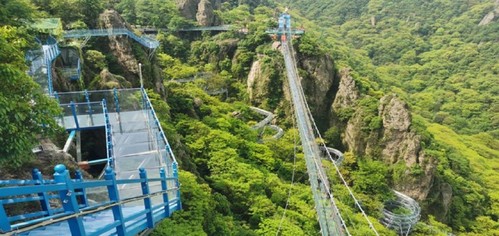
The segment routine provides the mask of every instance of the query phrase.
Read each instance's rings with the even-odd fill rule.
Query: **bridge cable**
[[[341,173],[338,166],[335,162],[330,153],[326,152],[328,156],[328,157],[333,164],[339,177],[347,189],[354,202],[357,207],[361,212],[366,221],[368,222],[369,226],[377,236],[379,236],[379,234],[370,220],[357,199]],[[307,102],[305,102],[306,107],[308,115],[316,132],[320,139],[321,145],[326,149],[326,145],[320,133],[313,117],[309,106]],[[305,96],[302,86],[299,86],[300,90],[299,92],[301,93],[304,98]],[[293,48],[290,49],[293,50]]]
[[[276,233],[276,236],[278,236],[282,226],[283,221],[284,221],[287,209],[288,208],[290,199],[294,185],[296,166],[297,144],[297,136],[295,131],[293,131],[293,139],[294,143],[293,152],[293,168],[291,182],[288,192],[288,195],[285,207],[280,221],[278,229]],[[294,130],[298,130],[296,127],[296,123],[295,119],[291,119],[293,120],[293,126]],[[293,113],[292,116],[294,116]]]

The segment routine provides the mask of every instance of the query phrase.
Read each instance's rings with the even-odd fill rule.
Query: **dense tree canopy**
[[[59,112],[58,107],[55,102],[43,93],[39,86],[25,73],[26,69],[23,50],[28,46],[27,37],[30,37],[23,30],[7,26],[0,26],[0,76],[2,79],[2,85],[0,89],[0,146],[3,146],[0,150],[0,165],[16,166],[19,165],[29,158],[31,150],[36,143],[38,135],[45,134],[50,131],[54,132],[54,127],[58,127],[53,117]]]

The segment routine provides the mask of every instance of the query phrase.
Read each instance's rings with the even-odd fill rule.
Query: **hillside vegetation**
[[[365,0],[353,1],[312,1],[300,0],[291,2],[279,1],[309,19],[299,19],[310,35],[324,45],[330,45],[334,56],[342,66],[353,68],[356,72],[355,79],[360,83],[387,93],[396,93],[411,105],[412,112],[425,120],[422,124],[431,144],[427,149],[427,153],[439,157],[438,178],[451,184],[454,196],[466,195],[475,192],[474,196],[453,200],[454,208],[449,215],[437,217],[457,231],[472,231],[478,234],[495,235],[498,226],[497,206],[498,202],[497,173],[498,127],[499,73],[498,69],[499,25],[497,17],[484,21],[485,16],[495,12],[499,7],[497,1],[371,1]],[[439,215],[431,210],[437,206],[429,206],[428,211],[432,214]],[[484,201],[492,204],[482,209]],[[464,206],[473,206],[465,211]]]
[[[46,128],[56,126],[52,118],[59,112],[55,102],[42,94],[38,87],[25,73],[24,54],[29,49],[37,47],[34,38],[39,34],[28,26],[38,17],[61,17],[64,29],[97,28],[105,24],[101,13],[107,9],[116,9],[105,13],[133,25],[150,26],[164,29],[156,36],[162,46],[152,54],[137,44],[122,38],[122,50],[110,47],[109,39],[100,40],[90,39],[85,46],[80,48],[84,74],[81,81],[60,83],[57,87],[64,90],[124,88],[139,85],[138,73],[131,61],[143,63],[145,83],[156,111],[180,164],[180,178],[183,209],[159,224],[151,235],[317,235],[319,229],[304,159],[299,146],[299,140],[287,94],[282,55],[271,47],[272,40],[264,31],[277,25],[276,17],[289,3],[295,26],[306,28],[306,34],[294,43],[301,60],[318,64],[334,60],[333,74],[348,67],[360,93],[359,102],[334,114],[335,125],[331,125],[327,115],[319,113],[319,124],[329,145],[342,149],[345,142],[342,132],[350,118],[361,118],[363,138],[368,139],[382,130],[382,119],[379,114],[380,98],[387,94],[396,93],[400,99],[408,103],[412,114],[411,129],[421,138],[423,152],[435,161],[435,176],[433,186],[449,186],[452,198],[447,202],[443,201],[439,188],[420,203],[423,209],[422,221],[416,225],[412,235],[444,235],[451,232],[467,235],[499,235],[499,150],[499,103],[498,99],[499,85],[499,24],[497,20],[478,26],[483,16],[499,7],[491,1],[386,1],[382,0],[328,1],[223,1],[213,9],[213,21],[248,29],[250,33],[246,34],[234,30],[217,34],[176,32],[175,30],[196,25],[195,19],[184,17],[173,0],[31,0],[8,0],[0,3],[0,76],[8,83],[0,89],[0,142],[1,166],[9,168],[27,164],[32,159],[31,148],[40,136],[58,133]],[[390,189],[405,176],[419,178],[424,172],[419,164],[408,167],[402,162],[386,163],[380,155],[368,156],[345,150],[345,162],[340,169],[381,235],[397,235],[378,222],[384,201],[393,198]],[[329,172],[334,194],[352,235],[369,235],[371,231],[334,172]],[[286,130],[283,138],[276,141],[268,130],[255,130],[250,127],[263,118],[249,110],[249,104],[273,111],[278,117],[275,121]],[[269,88],[263,93],[248,94],[248,75],[255,61],[261,62],[263,86],[254,90]],[[300,67],[300,75],[305,78],[304,88],[313,82],[314,72]],[[227,94],[211,96],[208,92],[227,88]],[[174,80],[200,78],[188,83],[179,83]],[[311,104],[312,109],[320,110],[325,104]],[[333,171],[331,163],[324,161],[323,165]]]

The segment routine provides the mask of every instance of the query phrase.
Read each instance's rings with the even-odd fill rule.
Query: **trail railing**
[[[28,74],[33,77],[36,82],[40,84],[43,89],[51,96],[53,92],[52,75],[52,62],[56,59],[60,52],[56,39],[50,36],[45,42],[40,41],[42,40],[37,39],[41,46],[41,48],[37,50],[33,50],[27,53],[26,60],[31,64],[29,69]]]
[[[115,234],[120,235],[135,235],[144,230],[153,228],[156,223],[162,219],[170,216],[172,212],[181,209],[180,197],[173,197],[167,193],[179,190],[177,171],[173,177],[167,177],[164,169],[160,169],[160,178],[149,178],[145,169],[139,169],[139,179],[116,179],[114,171],[108,167],[105,171],[104,180],[92,180],[88,181],[83,179],[81,173],[77,172],[75,179],[71,179],[68,171],[64,165],[56,165],[53,180],[44,180],[39,170],[34,169],[33,174],[33,180],[14,180],[0,181],[0,185],[7,186],[0,189],[0,232],[9,235],[22,235],[28,232],[38,234],[48,232],[53,234],[90,235]],[[121,199],[117,188],[118,184],[140,184],[142,195],[137,197]],[[103,187],[107,189],[106,200],[92,204],[86,193],[89,189]],[[31,212],[20,214],[11,214],[11,208],[5,207],[22,203],[33,203],[38,206]],[[153,192],[149,191],[149,184],[159,182],[162,190]],[[161,201],[155,204],[151,199],[160,197]],[[173,179],[175,185],[169,185]],[[133,206],[128,206],[131,202]]]
[[[159,42],[152,38],[145,36],[139,36],[133,32],[125,28],[111,28],[107,29],[98,29],[76,30],[64,31],[64,38],[84,38],[89,37],[108,36],[112,36],[125,35],[131,38],[139,43],[144,46],[150,49],[155,49],[159,46]]]
[[[396,231],[401,235],[408,235],[417,223],[420,218],[421,209],[418,203],[413,199],[408,196],[397,191],[393,191],[398,199],[386,202],[383,211],[383,216],[380,221],[386,226]]]

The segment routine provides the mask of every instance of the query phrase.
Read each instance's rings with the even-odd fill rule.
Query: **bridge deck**
[[[343,227],[333,199],[328,195],[328,191],[325,187],[329,188],[329,183],[320,159],[321,154],[318,146],[315,142],[315,138],[312,125],[307,111],[305,98],[301,91],[299,77],[297,73],[296,64],[292,55],[291,45],[283,41],[282,52],[284,57],[288,80],[292,97],[292,101],[294,106],[297,123],[305,157],[307,169],[314,199],[322,235],[344,235]]]
[[[105,210],[97,213],[87,215],[83,217],[83,224],[87,235],[95,234],[98,230],[107,225],[111,225],[115,222],[112,210]],[[59,236],[71,235],[70,227],[67,221],[56,223],[41,227],[31,231],[17,234],[21,236],[50,236],[61,235]],[[144,216],[141,218],[137,218],[126,222],[125,226],[128,235],[135,235],[140,233],[141,225],[148,223]],[[124,218],[133,218],[133,214],[144,210],[143,206],[122,207],[122,209]],[[154,222],[158,222],[164,218],[164,208],[160,208],[155,210],[153,214]],[[115,227],[103,232],[99,232],[98,235],[117,235]],[[169,206],[172,213],[177,208],[177,201],[171,201]]]

